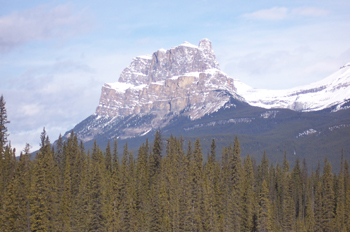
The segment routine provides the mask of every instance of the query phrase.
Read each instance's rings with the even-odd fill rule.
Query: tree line
[[[341,157],[341,165],[339,174],[332,173],[331,163],[325,159],[323,169],[319,166],[316,170],[308,171],[306,162],[296,159],[292,169],[286,155],[282,164],[270,162],[265,154],[259,163],[248,155],[242,158],[238,137],[217,155],[215,140],[213,140],[205,162],[199,139],[185,144],[183,139],[174,137],[163,139],[158,130],[151,145],[147,140],[135,153],[128,149],[127,142],[123,148],[123,154],[118,155],[118,145],[117,140],[108,143],[107,147],[103,152],[95,142],[92,150],[87,151],[72,130],[69,139],[63,140],[61,135],[53,147],[44,129],[41,135],[41,146],[35,157],[31,157],[29,144],[21,153],[18,160],[15,156],[15,152],[7,141],[7,118],[5,104],[1,96],[0,106],[0,231],[245,231],[350,231],[350,184],[349,163]]]

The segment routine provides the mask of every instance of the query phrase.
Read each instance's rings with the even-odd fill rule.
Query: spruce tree
[[[96,146],[94,146],[94,150],[92,155],[91,166],[92,164],[91,171],[90,194],[89,198],[90,202],[90,207],[89,224],[88,231],[104,231],[105,227],[106,219],[104,214],[105,210],[104,205],[105,201],[104,200],[104,194],[105,188],[103,180],[103,174],[102,167],[104,166],[103,159],[101,161],[102,151]]]
[[[8,136],[6,123],[7,125],[9,122],[7,119],[7,113],[6,106],[5,108],[6,103],[4,99],[3,95],[1,95],[0,100],[0,153],[4,152],[5,147],[7,143],[7,138]]]
[[[57,230],[59,226],[58,207],[59,209],[58,189],[59,179],[57,170],[55,168],[55,163],[54,158],[49,139],[44,128],[41,137],[41,147],[36,157],[36,161],[34,166],[33,175],[33,179],[31,187],[31,192],[30,194],[31,202],[30,206],[31,210],[31,229],[35,231],[38,230]]]
[[[119,183],[119,190],[120,204],[119,209],[121,221],[120,227],[122,231],[126,231],[130,230],[130,205],[128,201],[128,190],[129,178],[128,176],[130,171],[129,170],[129,154],[128,145],[127,142],[124,146],[122,159],[121,162],[120,174]]]
[[[338,231],[346,231],[345,224],[345,208],[344,208],[346,204],[345,199],[345,193],[344,174],[344,163],[343,154],[343,150],[342,148],[341,155],[341,160],[340,171],[339,175],[337,179],[337,185],[335,189],[336,191],[336,198],[335,196],[336,202],[336,206],[335,225],[335,229]]]
[[[120,231],[120,211],[119,211],[121,203],[119,187],[119,161],[118,157],[117,148],[118,144],[116,138],[114,141],[112,159],[112,164],[111,185],[111,192],[112,190],[110,202],[112,211],[112,212],[109,223],[110,225],[110,231],[116,232],[115,231]]]
[[[283,199],[283,231],[293,231],[295,224],[295,204],[293,196],[293,182],[292,178],[288,172],[286,178],[285,176],[286,186],[286,190],[284,193],[285,195]]]
[[[306,200],[305,219],[305,223],[306,231],[309,232],[314,231],[315,227],[315,217],[313,203],[313,190],[314,186],[311,184],[309,184],[308,189],[306,196]]]
[[[136,198],[137,218],[137,222],[140,228],[147,228],[147,213],[146,213],[149,206],[148,203],[149,185],[149,181],[148,176],[149,178],[148,169],[148,163],[147,150],[145,144],[141,144],[143,145],[139,148],[137,159],[136,168],[136,176],[135,174],[136,182]]]
[[[241,216],[241,231],[251,231],[253,228],[254,224],[253,220],[254,210],[254,189],[253,191],[254,177],[252,163],[252,161],[249,155],[249,153],[244,161],[243,179],[241,191],[242,191],[241,196],[242,211]]]
[[[110,142],[108,139],[108,141],[105,153],[105,167],[108,172],[111,172],[112,170],[112,156],[111,151]]]
[[[64,162],[63,145],[63,140],[61,134],[60,134],[58,139],[57,141],[56,148],[56,152],[54,153],[55,157],[55,162],[57,167],[58,167],[60,177],[62,174],[63,176],[64,164],[63,166]]]
[[[232,187],[230,199],[230,212],[229,216],[232,221],[232,227],[236,230],[234,231],[239,231],[240,229],[240,218],[242,209],[241,208],[241,196],[242,176],[243,178],[242,171],[242,167],[240,153],[241,153],[240,144],[238,139],[237,136],[235,138],[232,157],[230,161],[231,177],[231,181]]]
[[[322,183],[323,188],[322,191],[322,201],[323,205],[322,214],[322,227],[324,231],[329,231],[333,230],[334,210],[335,202],[333,186],[333,175],[331,170],[331,166],[326,157],[325,161],[322,178]]]
[[[30,208],[31,210],[31,217],[30,222],[32,231],[49,231],[48,212],[48,206],[47,199],[46,194],[47,196],[48,189],[45,176],[45,169],[43,155],[40,151],[36,156],[37,158],[34,165],[32,180],[30,199],[31,198]]]
[[[15,195],[17,204],[16,206],[17,214],[15,226],[15,231],[29,231],[30,229],[29,219],[30,213],[30,204],[29,200],[31,176],[31,162],[30,145],[26,144],[23,155],[21,152],[19,159],[18,165],[16,167],[16,171],[15,175],[16,179],[15,186],[16,186],[15,191]]]
[[[192,159],[193,161],[192,155],[193,157],[192,150],[192,144],[190,139],[188,142],[187,154],[182,156],[182,164],[181,168],[180,191],[181,189],[180,195],[179,206],[180,210],[179,217],[180,221],[179,228],[180,231],[191,231],[192,229],[192,224],[193,220],[192,215],[193,210],[192,203],[192,184],[191,186],[192,180],[192,168],[193,164]]]
[[[259,195],[259,205],[258,224],[258,231],[261,232],[265,232],[272,231],[271,227],[272,221],[272,217],[270,208],[269,191],[265,180],[263,180],[261,191]]]
[[[71,231],[71,217],[72,205],[71,184],[71,176],[70,161],[70,157],[66,155],[66,166],[64,172],[63,192],[61,201],[60,210],[61,217],[60,222],[61,220],[62,226],[59,228],[63,231],[67,231],[67,232]]]
[[[160,173],[162,154],[162,143],[161,132],[159,131],[158,130],[155,134],[153,148],[152,152],[150,156],[150,160],[149,162],[150,168],[149,166],[151,180],[157,175]]]
[[[75,208],[74,212],[76,212],[76,222],[73,228],[74,231],[87,231],[89,227],[90,217],[90,210],[91,210],[89,202],[90,196],[90,191],[92,190],[91,185],[90,186],[91,180],[92,166],[89,158],[90,156],[89,151],[87,155],[82,149],[82,154],[83,158],[82,163],[81,177],[81,181],[79,187],[79,192],[76,201]]]
[[[202,224],[201,205],[203,198],[203,161],[202,150],[201,145],[199,139],[197,139],[194,144],[193,159],[192,180],[192,198],[193,216],[192,214],[193,220],[193,228],[198,231],[202,230]]]
[[[217,231],[218,229],[218,216],[219,216],[217,212],[218,203],[219,199],[217,198],[216,191],[215,191],[218,187],[219,181],[219,177],[217,176],[218,168],[218,163],[216,159],[216,146],[214,138],[212,141],[210,154],[209,157],[207,164],[205,166],[205,175],[206,173],[205,180],[205,198],[207,206],[209,211],[208,214],[209,216],[208,221],[209,225],[208,226],[208,230],[213,231]]]
[[[350,182],[348,165],[347,160],[345,160],[344,171],[344,176],[345,194],[345,204],[344,209],[345,215],[344,213],[345,227],[346,231],[350,231]]]
[[[304,220],[303,216],[304,212],[304,206],[302,201],[303,197],[302,196],[303,192],[302,185],[302,175],[300,166],[300,162],[298,158],[297,158],[295,162],[295,164],[292,170],[291,177],[292,191],[292,195],[295,206],[295,213],[296,219]]]
[[[322,198],[322,183],[323,182],[319,181],[315,183],[315,198],[314,205],[315,225],[314,230],[317,232],[323,231],[323,217]]]

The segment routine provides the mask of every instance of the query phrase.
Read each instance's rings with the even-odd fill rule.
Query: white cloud
[[[307,16],[316,17],[326,16],[330,13],[328,11],[323,9],[311,7],[303,7],[299,8],[295,8],[291,10],[290,14],[293,15]]]
[[[270,9],[265,9],[256,11],[251,13],[244,14],[243,17],[248,19],[261,20],[281,20],[286,18],[288,14],[288,9],[285,7],[274,7]]]
[[[147,37],[145,38],[140,39],[136,42],[139,44],[143,44],[141,45],[148,44],[150,40],[150,37]]]
[[[40,109],[41,110],[39,105],[37,104],[30,104],[22,106],[23,114],[26,116],[34,116],[40,113]]]
[[[274,7],[270,9],[264,9],[249,13],[244,14],[243,17],[244,18],[255,20],[275,21],[288,19],[293,18],[297,16],[312,17],[317,17],[326,16],[330,13],[328,11],[323,9],[312,7],[302,7],[291,9],[289,9],[285,7]]]
[[[11,50],[15,47],[32,41],[45,40],[55,38],[59,38],[64,39],[74,35],[77,35],[90,29],[91,22],[85,9],[78,12],[74,12],[70,4],[66,4],[53,7],[49,5],[43,5],[27,10],[14,12],[8,15],[0,17],[0,52]]]
[[[32,151],[39,149],[40,134],[44,126],[53,143],[58,137],[60,133],[63,134],[94,112],[98,104],[101,88],[104,82],[114,82],[118,80],[121,70],[126,66],[125,62],[130,64],[131,58],[125,55],[107,54],[95,56],[89,56],[83,59],[76,58],[62,59],[57,60],[53,57],[50,61],[42,62],[31,60],[33,64],[20,76],[14,77],[8,85],[9,89],[0,89],[5,98],[8,115],[8,119],[11,121],[8,125],[12,147],[16,147],[17,156],[27,143],[33,146]]]

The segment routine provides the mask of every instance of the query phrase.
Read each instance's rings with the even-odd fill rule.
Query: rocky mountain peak
[[[119,82],[124,82],[136,85],[149,84],[153,82],[165,80],[169,78],[191,72],[202,72],[209,69],[220,69],[214,52],[212,48],[211,41],[207,39],[203,39],[199,42],[199,46],[196,46],[186,41],[178,46],[168,50],[160,49],[151,55],[139,56],[133,59],[130,65],[124,69],[119,78]]]
[[[198,47],[202,49],[212,53],[214,54],[214,52],[212,48],[211,41],[209,39],[205,38],[205,39],[200,40]]]
[[[137,126],[137,129],[127,128],[124,130],[125,137],[145,132],[155,128],[163,127],[175,116],[180,114],[195,119],[200,118],[207,114],[217,111],[226,104],[235,93],[236,89],[232,78],[227,75],[220,70],[210,40],[204,39],[200,41],[198,46],[185,42],[168,50],[160,49],[150,55],[139,56],[134,58],[129,66],[124,69],[120,76],[119,81],[115,83],[105,84],[102,88],[100,103],[96,110],[96,114],[100,117],[107,118],[111,120],[138,115],[142,117],[146,115],[152,115],[152,122]]]

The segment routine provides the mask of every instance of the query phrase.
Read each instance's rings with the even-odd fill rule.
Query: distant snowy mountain
[[[268,109],[275,108],[284,108],[303,112],[316,111],[332,107],[330,111],[335,112],[349,107],[350,91],[350,62],[332,75],[320,81],[301,87],[288,90],[268,90],[254,89],[238,80],[231,77],[221,71],[210,41],[206,39],[202,39],[197,46],[187,42],[167,50],[161,49],[150,55],[139,56],[134,58],[129,66],[124,69],[119,78],[118,82],[105,84],[102,88],[100,101],[95,113],[77,125],[74,129],[80,139],[85,142],[98,138],[111,139],[115,138],[124,139],[139,137],[161,128],[169,127],[176,118],[182,117],[194,121],[224,109],[236,110],[237,105],[243,104],[254,106],[251,110],[255,111],[254,107],[259,107]],[[209,122],[209,125],[219,125],[232,122],[239,123],[251,123],[256,118],[232,118],[228,117],[219,122]],[[200,123],[193,128],[201,128]],[[70,136],[68,131],[65,136]],[[275,118],[277,113],[271,118]]]
[[[324,79],[304,86],[285,90],[277,90],[255,89],[235,79],[234,83],[237,89],[237,94],[243,97],[251,105],[269,109],[272,108],[286,108],[301,112],[317,111],[329,108],[334,107],[333,112],[344,109],[349,108],[349,106],[343,106],[350,101],[350,63],[347,63],[345,66],[341,67],[338,71]]]

